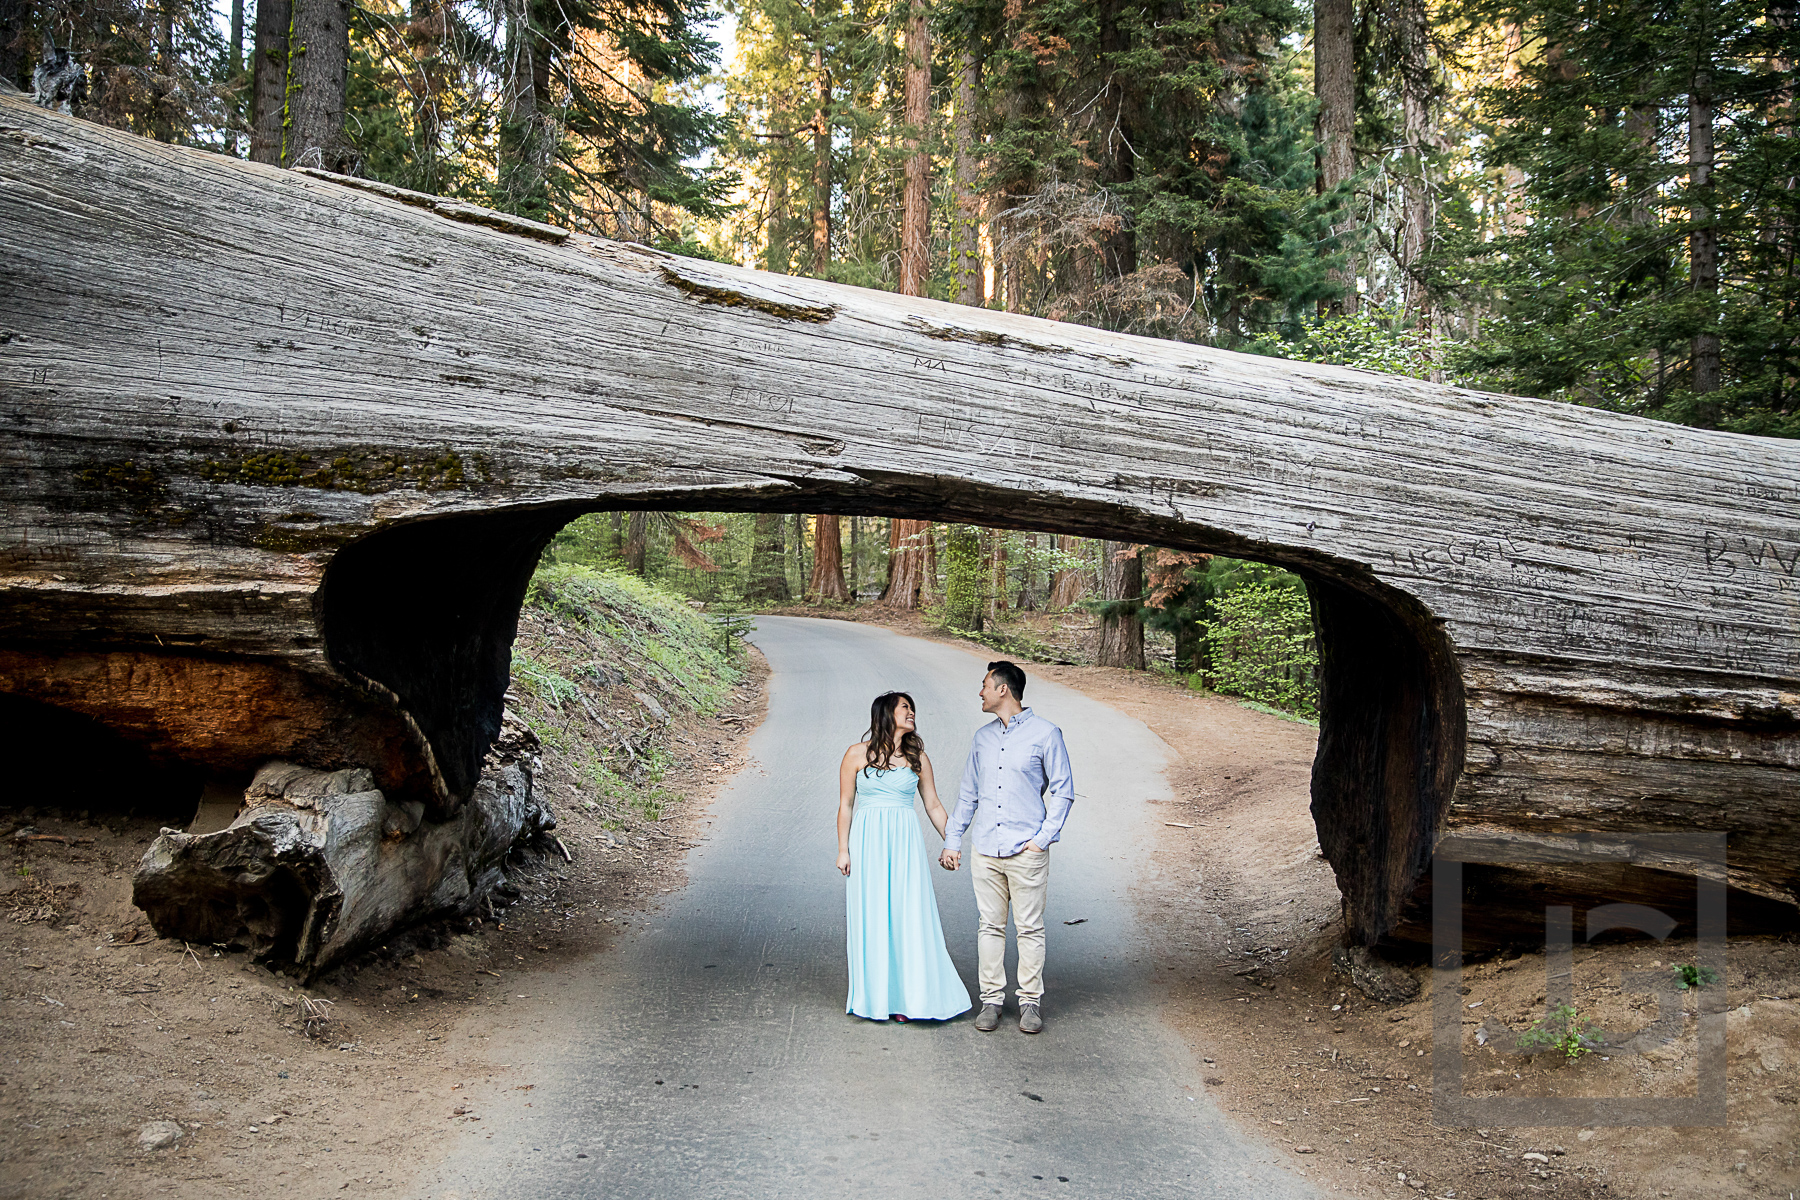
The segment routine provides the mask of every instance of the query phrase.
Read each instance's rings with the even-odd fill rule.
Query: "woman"
[[[918,734],[911,696],[891,691],[873,700],[868,740],[850,746],[841,760],[837,866],[846,877],[849,974],[848,1013],[874,1020],[949,1019],[970,1009],[970,997],[947,953],[924,846],[915,815],[914,800],[922,794],[927,815],[942,837],[948,818],[937,795],[931,764]]]

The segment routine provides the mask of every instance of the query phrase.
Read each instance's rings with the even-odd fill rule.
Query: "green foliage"
[[[1200,622],[1210,662],[1209,677],[1215,690],[1307,716],[1318,715],[1318,655],[1313,632],[1310,605],[1304,589],[1275,582],[1255,582],[1224,589],[1213,602],[1214,618]]]
[[[739,613],[726,613],[715,616],[715,623],[719,631],[721,646],[727,657],[733,656],[736,648],[746,637],[748,633],[756,631],[755,621],[749,616]]]
[[[1219,556],[1210,556],[1185,570],[1178,582],[1157,584],[1158,567],[1153,559],[1152,602],[1141,606],[1146,627],[1173,635],[1176,647],[1176,671],[1191,674],[1194,685],[1241,696],[1277,708],[1287,714],[1317,715],[1316,651],[1311,646],[1310,604],[1301,578],[1271,565]],[[1228,633],[1223,624],[1226,611],[1237,613],[1251,602],[1242,595],[1223,608],[1224,598],[1258,587],[1281,596],[1276,606],[1289,615],[1251,621],[1237,616]],[[1302,638],[1299,662],[1288,662],[1295,655],[1294,637]],[[1105,611],[1105,601],[1089,606]]]
[[[1431,377],[1434,367],[1429,340],[1423,331],[1405,324],[1404,314],[1364,304],[1354,316],[1311,319],[1298,323],[1294,338],[1273,330],[1255,334],[1241,348],[1250,352],[1299,361],[1336,364],[1424,379]]]
[[[1534,0],[1530,30],[1541,52],[1522,58],[1516,84],[1494,83],[1483,91],[1489,166],[1518,172],[1524,181],[1521,218],[1501,236],[1464,228],[1446,247],[1436,266],[1446,287],[1492,306],[1480,334],[1452,354],[1453,366],[1480,386],[1747,433],[1800,436],[1800,277],[1792,268],[1800,235],[1800,194],[1787,183],[1800,174],[1800,140],[1792,136],[1793,34],[1764,4],[1729,0],[1634,0],[1598,7],[1576,0]],[[1716,147],[1709,181],[1688,162],[1694,116],[1706,114]],[[1720,376],[1714,391],[1696,373],[1701,335],[1717,336]],[[1705,237],[1717,239],[1717,286],[1703,272]],[[1469,14],[1475,20],[1515,9],[1490,1]]]
[[[980,631],[983,627],[990,586],[990,566],[983,549],[981,529],[964,523],[947,525],[944,541],[944,564],[945,574],[941,620],[947,628],[960,631]]]
[[[613,518],[623,514],[593,513],[577,517],[556,533],[546,548],[544,558],[549,563],[596,568],[619,567],[622,563],[622,533],[613,527]]]
[[[515,652],[512,657],[512,675],[517,682],[521,683],[535,696],[544,703],[558,708],[575,699],[581,692],[576,684],[525,653]]]
[[[1599,1043],[1599,1028],[1596,1022],[1580,1017],[1577,1009],[1570,1005],[1559,1005],[1537,1019],[1518,1037],[1517,1044],[1521,1050],[1551,1049],[1572,1060],[1592,1052]]]
[[[659,769],[653,768],[647,775],[648,786],[635,784],[615,771],[598,757],[590,757],[583,768],[582,778],[601,807],[614,810],[627,809],[634,811],[646,821],[658,821],[679,798],[668,790],[654,786],[661,778],[667,762]]]
[[[672,690],[684,695],[697,712],[713,713],[740,676],[705,617],[675,597],[628,573],[569,564],[542,566],[534,576],[526,602],[577,622],[630,649],[653,675]],[[559,677],[538,681],[525,677],[535,692],[540,685],[555,694]]]
[[[1691,964],[1675,964],[1676,987],[1681,990],[1700,989],[1718,983],[1721,975],[1715,969]]]

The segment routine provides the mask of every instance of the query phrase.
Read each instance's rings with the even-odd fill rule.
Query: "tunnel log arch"
[[[445,675],[429,702],[381,681],[395,649],[334,626],[333,564],[379,566],[382,540],[406,526],[474,519],[497,531],[491,552],[402,581],[410,589],[472,589],[503,627],[521,564],[552,519],[601,508],[770,508],[911,515],[1186,545],[1281,563],[1306,575],[1321,603],[1331,721],[1322,742],[1387,747],[1379,764],[1345,753],[1319,786],[1353,789],[1368,826],[1330,846],[1354,936],[1373,941],[1397,928],[1433,840],[1447,830],[1525,839],[1558,832],[1708,828],[1731,831],[1733,884],[1778,904],[1795,904],[1800,876],[1800,447],[1345,369],[1257,358],[671,257],[374,185],[342,183],[149,142],[0,97],[0,416],[0,497],[10,535],[0,556],[0,691],[77,711],[140,738],[157,754],[205,764],[289,755],[321,768],[358,764],[452,812],[488,719],[466,688],[493,685],[501,638],[472,643],[471,675]],[[1417,651],[1409,667],[1351,631],[1396,624]],[[1373,665],[1395,668],[1374,702],[1350,681]],[[263,707],[248,721],[229,698]],[[448,538],[444,555],[481,549]]]

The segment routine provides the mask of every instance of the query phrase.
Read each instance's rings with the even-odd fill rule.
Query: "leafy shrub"
[[[991,570],[983,549],[980,529],[974,525],[952,524],[947,526],[944,542],[945,578],[941,618],[943,624],[953,631],[978,632],[983,629]]]
[[[1577,1009],[1570,1005],[1559,1005],[1544,1016],[1537,1018],[1518,1039],[1518,1047],[1525,1050],[1552,1049],[1571,1059],[1576,1059],[1594,1050],[1599,1044],[1599,1029],[1595,1022],[1580,1017]]]
[[[1258,333],[1240,348],[1253,353],[1301,361],[1344,365],[1423,379],[1430,378],[1434,368],[1429,337],[1421,330],[1404,327],[1402,314],[1365,305],[1356,315],[1323,319],[1304,326],[1296,338],[1273,332]]]
[[[1704,988],[1718,982],[1720,978],[1719,972],[1709,967],[1704,967],[1693,964],[1676,964],[1674,968],[1677,988],[1683,990]]]
[[[1212,602],[1214,618],[1200,622],[1210,668],[1211,684],[1214,690],[1311,717],[1318,713],[1318,657],[1308,597],[1303,590],[1268,582],[1256,582],[1226,591]]]

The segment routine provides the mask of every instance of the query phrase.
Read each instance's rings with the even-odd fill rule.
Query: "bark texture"
[[[1401,7],[1402,85],[1402,108],[1405,145],[1404,215],[1401,244],[1401,263],[1406,274],[1404,306],[1408,318],[1428,327],[1432,319],[1430,302],[1423,275],[1423,261],[1429,250],[1428,242],[1432,228],[1432,199],[1426,157],[1432,138],[1430,105],[1431,85],[1427,15],[1424,0],[1403,0]]]
[[[905,121],[908,128],[903,204],[899,291],[906,296],[924,295],[929,275],[930,211],[930,156],[924,141],[930,124],[931,62],[931,40],[924,0],[911,0],[905,34]]]
[[[20,90],[26,90],[31,86],[25,69],[29,58],[26,28],[30,9],[29,0],[0,0],[0,80]]]
[[[1727,831],[1734,913],[1792,912],[1800,882],[1800,446],[1340,368],[1249,356],[684,259],[505,219],[466,204],[364,189],[132,137],[0,96],[0,222],[10,248],[0,264],[0,421],[0,689],[13,705],[73,710],[170,764],[367,768],[389,803],[423,802],[427,822],[451,821],[476,792],[500,723],[519,602],[546,539],[578,513],[626,509],[830,511],[1032,529],[1273,561],[1305,575],[1315,600],[1325,691],[1313,809],[1357,941],[1420,937],[1431,848],[1449,832],[1530,845],[1586,832]],[[1482,909],[1541,939],[1540,872],[1490,873]],[[1693,876],[1629,866],[1591,896],[1692,894]]]
[[[1693,288],[1708,304],[1709,309],[1719,289],[1719,247],[1716,229],[1712,223],[1715,191],[1712,179],[1715,151],[1713,82],[1711,64],[1703,59],[1694,68],[1688,106],[1689,191],[1692,198],[1693,229],[1689,237],[1690,274]],[[1692,389],[1696,394],[1706,395],[1719,390],[1721,371],[1721,343],[1719,333],[1705,329],[1692,337]],[[1716,405],[1708,405],[1709,424],[1717,423]]]
[[[1318,103],[1317,126],[1320,192],[1328,195],[1355,175],[1354,135],[1356,86],[1353,0],[1314,0],[1314,59],[1315,92]],[[1329,303],[1330,311],[1353,316],[1359,306],[1354,265],[1333,272],[1333,279],[1342,290],[1340,298]],[[1344,219],[1334,224],[1333,233],[1341,238],[1355,229],[1354,220]]]
[[[282,164],[339,172],[355,170],[355,153],[344,136],[348,71],[350,0],[292,0],[290,41],[285,84]]]
[[[1143,562],[1134,545],[1106,540],[1101,543],[1100,599],[1122,606],[1103,615],[1095,661],[1100,665],[1140,670],[1145,668],[1144,628],[1142,618],[1134,603],[1142,596],[1144,584]]]
[[[1053,572],[1046,606],[1053,611],[1067,610],[1087,594],[1089,584],[1088,571],[1078,568],[1069,568]],[[1057,549],[1070,556],[1080,552],[1080,538],[1068,535],[1059,535],[1056,539]]]
[[[930,553],[928,521],[895,518],[890,521],[888,579],[882,598],[883,603],[899,608],[914,609],[920,606],[927,590],[926,579],[927,561]]]
[[[812,599],[844,603],[852,598],[843,574],[842,535],[838,516],[826,514],[814,518],[814,552],[808,594]]]
[[[631,573],[641,577],[645,575],[648,534],[649,513],[638,511],[629,515],[624,546],[623,557],[626,569]]]
[[[163,937],[243,946],[254,955],[309,977],[404,925],[471,912],[503,875],[503,862],[515,844],[555,828],[553,817],[533,796],[530,762],[536,739],[519,721],[511,720],[493,749],[471,801],[449,822],[427,822],[421,801],[390,801],[364,768],[323,772],[276,761],[258,770],[236,819],[224,830],[196,835],[165,829],[148,850],[133,876],[133,899]]]
[[[774,603],[785,603],[792,598],[786,572],[783,517],[780,513],[759,513],[754,524],[751,558],[745,592],[746,599]]]
[[[831,126],[832,77],[825,61],[824,49],[820,45],[814,51],[813,70],[817,97],[812,126],[814,136],[812,218],[812,274],[822,277],[830,262],[831,249],[833,173],[832,167]]]
[[[249,155],[252,161],[283,166],[290,26],[292,21],[292,0],[258,0],[255,11],[252,75],[251,138]]]
[[[954,227],[951,240],[958,303],[980,307],[985,301],[985,283],[980,242],[980,222],[979,167],[976,155],[975,109],[982,71],[981,60],[968,49],[959,54],[954,109]]]

